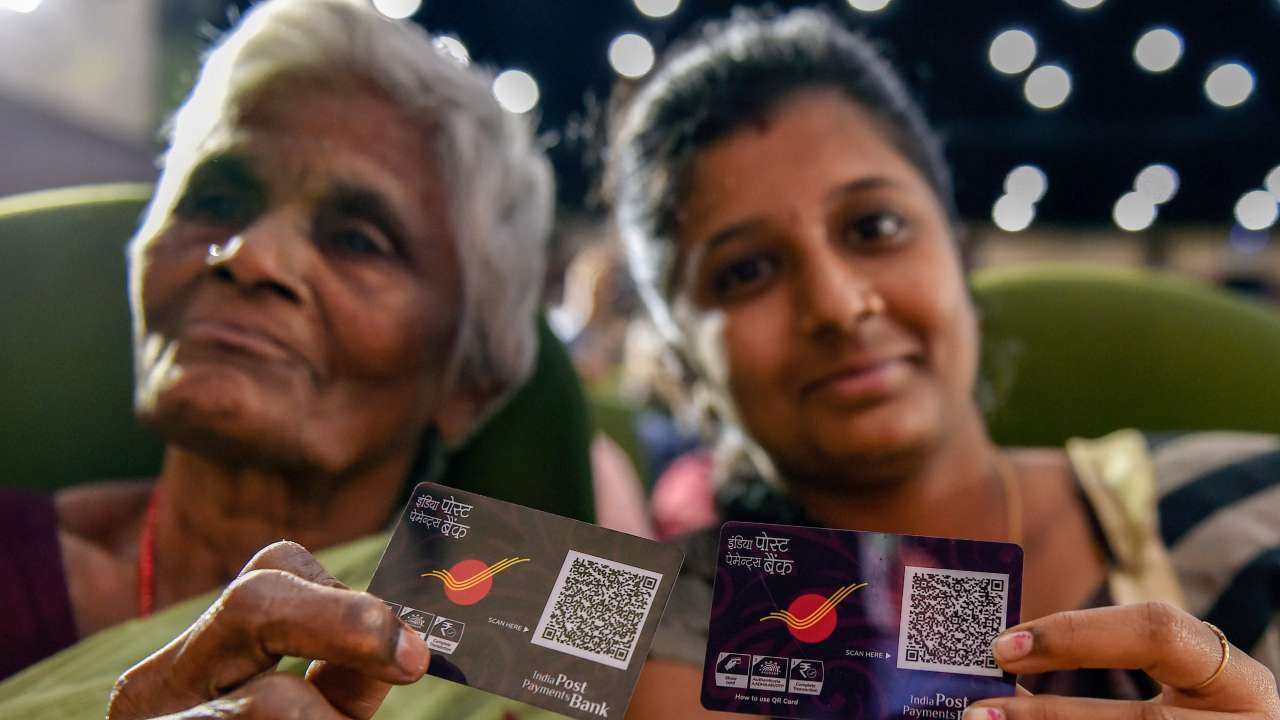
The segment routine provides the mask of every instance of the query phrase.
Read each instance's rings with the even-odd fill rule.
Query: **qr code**
[[[998,677],[1003,675],[992,653],[992,641],[1006,628],[1009,576],[1005,574],[939,569],[907,566],[905,572],[897,666],[901,668]]]
[[[627,669],[662,578],[662,574],[574,551],[569,551],[535,630],[531,643],[619,669]]]

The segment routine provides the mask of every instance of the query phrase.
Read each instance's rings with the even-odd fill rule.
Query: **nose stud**
[[[223,245],[216,243],[212,243],[207,247],[206,263],[210,265],[214,265],[221,261],[224,254],[225,250]]]
[[[864,314],[869,316],[885,314],[886,306],[884,299],[878,292],[869,289],[864,293],[863,298]]]

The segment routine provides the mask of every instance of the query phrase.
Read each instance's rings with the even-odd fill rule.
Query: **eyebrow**
[[[325,195],[323,205],[344,216],[354,217],[372,224],[385,234],[397,246],[403,248],[403,241],[407,236],[406,228],[398,213],[382,193],[354,183],[337,181]]]
[[[707,252],[729,243],[740,240],[763,227],[766,223],[761,219],[749,219],[731,225],[716,232],[710,236],[706,244]]]
[[[264,185],[247,159],[232,153],[225,153],[210,157],[199,163],[189,176],[186,185],[191,187],[214,182],[226,184],[255,191],[261,191]]]
[[[901,187],[899,182],[883,176],[870,176],[851,181],[839,186],[828,193],[823,203],[829,206],[848,195],[886,188]],[[763,219],[748,219],[724,228],[711,235],[706,244],[708,251],[732,242],[742,239],[766,224]]]
[[[885,176],[868,176],[848,182],[830,191],[825,198],[825,204],[830,205],[849,195],[889,188],[896,188],[901,187],[901,183]]]

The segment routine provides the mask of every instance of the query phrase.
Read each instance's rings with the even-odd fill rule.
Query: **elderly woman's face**
[[[449,226],[444,179],[431,172],[429,137],[383,94],[358,81],[322,84],[305,81],[278,82],[259,94],[202,144],[192,168],[169,168],[185,177],[173,201],[152,211],[166,214],[151,235],[140,237],[132,273],[140,416],[170,441],[228,459],[326,475],[340,473],[411,452],[442,401],[462,304],[458,256]]]
[[[787,100],[763,122],[750,124],[706,148],[693,164],[690,192],[679,216],[677,312],[705,369],[727,392],[738,420],[788,476],[835,479],[845,465],[919,450],[939,441],[968,407],[976,366],[976,325],[946,214],[923,177],[889,142],[863,111],[833,92],[809,91]]]

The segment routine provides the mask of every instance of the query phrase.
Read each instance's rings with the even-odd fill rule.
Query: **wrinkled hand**
[[[408,684],[421,678],[427,669],[430,655],[421,638],[401,624],[387,605],[370,594],[351,591],[327,573],[301,545],[281,541],[260,551],[207,611],[179,637],[119,677],[109,701],[108,720],[131,720],[168,715],[173,718],[370,718],[393,684]],[[274,670],[279,660],[283,655],[314,659],[304,679]]]
[[[1268,668],[1233,646],[1223,667],[1224,652],[1219,637],[1211,627],[1183,611],[1160,602],[1059,613],[1013,627],[996,639],[994,647],[997,661],[1008,672],[1022,674],[1088,668],[1141,669],[1162,685],[1162,695],[1148,702],[1133,702],[1031,695],[1021,688],[1017,697],[985,700],[967,709],[963,720],[1222,720],[1235,719],[1280,720],[1280,699],[1277,695],[1276,679]]]

